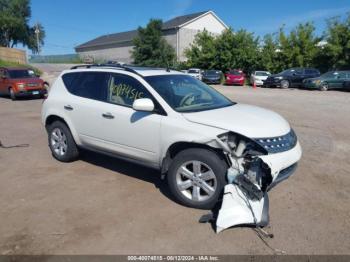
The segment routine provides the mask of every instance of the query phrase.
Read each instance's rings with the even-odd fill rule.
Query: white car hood
[[[222,129],[240,134],[250,138],[264,138],[281,136],[287,134],[290,130],[290,125],[282,116],[272,111],[258,107],[244,104],[235,104],[235,105],[218,109],[191,113],[184,113],[183,116],[189,121]]]

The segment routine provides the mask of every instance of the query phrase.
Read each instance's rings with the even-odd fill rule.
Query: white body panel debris
[[[229,184],[225,186],[224,195],[223,199],[222,206],[219,212],[216,223],[216,232],[218,233],[230,227],[238,225],[247,224],[258,225],[264,222],[268,222],[268,217],[264,217],[264,205],[268,210],[268,198],[267,194],[259,200],[252,200],[247,197],[240,188],[240,187],[234,184]],[[265,215],[269,216],[268,215],[268,211],[267,209]]]

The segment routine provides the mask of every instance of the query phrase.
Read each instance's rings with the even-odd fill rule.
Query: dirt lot
[[[208,254],[272,254],[271,250],[248,228],[233,228],[216,235],[208,224],[200,224],[196,221],[205,211],[191,209],[178,205],[169,198],[168,190],[156,171],[108,157],[95,154],[84,154],[81,160],[70,164],[59,163],[51,157],[47,144],[46,134],[40,122],[41,100],[22,100],[14,102],[6,98],[0,98],[0,140],[6,145],[29,143],[29,148],[0,149],[0,254]],[[296,174],[270,192],[270,203],[271,231],[276,237],[268,242],[275,248],[285,250],[287,254],[350,254],[350,248],[350,173],[350,93],[337,91],[322,92],[297,90],[257,89],[224,86],[216,88],[235,101],[257,105],[272,109],[288,119],[296,131],[303,147],[304,154]]]

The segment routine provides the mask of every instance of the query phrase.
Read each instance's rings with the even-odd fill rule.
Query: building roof
[[[75,47],[78,52],[79,49],[106,45],[126,42],[130,41],[137,36],[138,32],[137,30],[131,30],[133,31],[128,31],[119,33],[104,35],[96,38],[92,40]],[[163,24],[162,30],[168,30],[176,28],[191,21],[192,20],[209,12],[210,11],[203,11],[201,12],[195,13],[182,16],[179,16],[165,22]]]

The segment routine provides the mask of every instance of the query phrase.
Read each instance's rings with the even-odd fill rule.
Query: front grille
[[[294,131],[291,128],[291,130],[288,134],[281,136],[269,138],[258,138],[254,140],[260,145],[269,153],[278,153],[290,150],[291,149],[296,145],[297,141],[297,137]]]
[[[39,85],[36,83],[29,83],[25,86],[30,87],[36,87]]]

